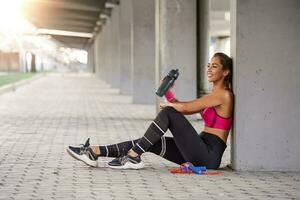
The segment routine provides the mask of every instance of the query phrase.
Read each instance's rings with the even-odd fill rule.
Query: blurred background
[[[82,72],[86,71],[87,65],[87,52],[85,49],[85,44],[80,44],[72,43],[72,39],[68,41],[64,41],[65,35],[69,35],[86,41],[90,37],[90,34],[77,35],[76,33],[60,31],[58,25],[59,21],[57,17],[59,17],[58,12],[62,11],[60,1],[38,0],[11,0],[2,2],[1,1],[0,12],[0,74],[15,73],[22,73],[26,72],[30,73],[39,72],[51,72],[55,71],[60,72]],[[44,12],[47,9],[57,10],[54,12]],[[45,28],[45,25],[48,25],[50,28]]]
[[[96,37],[110,16],[114,7],[120,1],[112,0],[89,0],[85,1],[77,0],[12,0],[8,1],[2,1],[0,9],[0,75],[6,75],[9,73],[23,73],[47,72],[96,72],[95,67],[88,66],[88,53]],[[230,10],[229,0],[220,2],[215,0],[211,0],[209,5],[210,11],[209,19],[210,25],[209,40],[209,58],[216,51],[222,51],[230,55]]]

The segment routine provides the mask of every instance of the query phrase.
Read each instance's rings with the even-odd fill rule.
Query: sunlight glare
[[[26,21],[22,14],[21,10],[22,4],[26,1],[24,0],[12,0],[6,1],[0,0],[2,1],[0,5],[0,31],[3,32],[9,33],[10,32],[20,32],[24,31],[25,28],[26,30]]]

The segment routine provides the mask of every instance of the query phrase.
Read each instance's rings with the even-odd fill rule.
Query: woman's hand
[[[160,105],[160,109],[162,109],[166,107],[171,106],[172,107],[171,103],[172,104],[173,103],[167,102],[162,102],[164,103],[160,103],[159,107]]]
[[[171,102],[163,102],[165,103],[160,103],[160,108],[162,109],[166,107],[172,107],[179,112],[184,113],[183,106],[178,102],[173,103]]]

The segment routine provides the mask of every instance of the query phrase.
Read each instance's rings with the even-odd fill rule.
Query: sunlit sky
[[[40,31],[35,27],[23,16],[22,11],[22,6],[29,1],[34,1],[32,0],[0,0],[0,34],[5,36],[5,38],[0,39],[0,47],[11,40],[11,38],[16,38],[20,36],[21,34],[26,33],[37,33]],[[84,51],[77,51],[79,52],[74,51],[75,56],[77,57],[80,62],[86,63],[86,52]],[[70,56],[73,57],[73,55]]]

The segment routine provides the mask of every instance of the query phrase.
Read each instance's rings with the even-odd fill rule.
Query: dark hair
[[[220,60],[221,65],[222,65],[224,70],[229,70],[229,74],[226,76],[224,80],[225,82],[226,87],[231,90],[232,88],[232,75],[233,69],[232,58],[223,53],[219,52],[216,53],[212,56],[214,57],[218,57]]]

